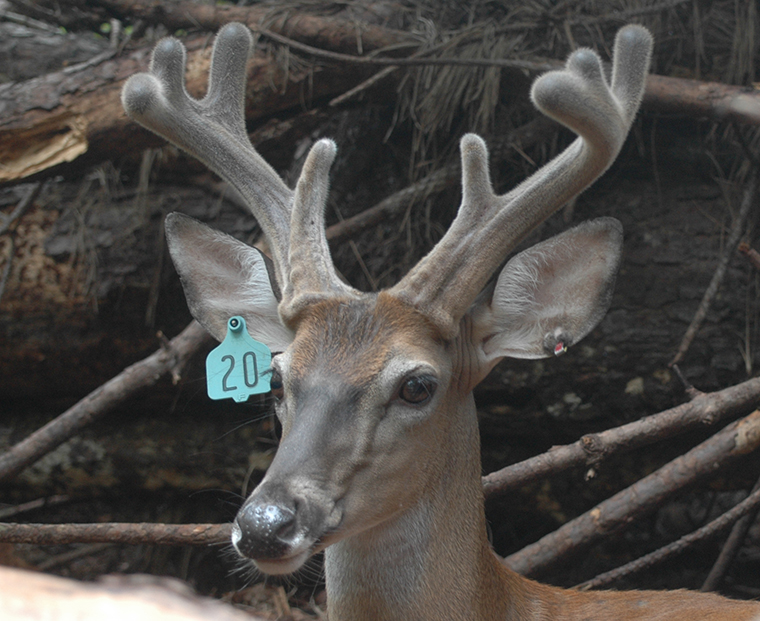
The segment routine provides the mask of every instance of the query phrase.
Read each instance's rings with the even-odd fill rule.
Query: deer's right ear
[[[293,339],[293,332],[281,324],[278,312],[279,289],[274,279],[271,263],[261,252],[228,235],[215,230],[190,217],[173,212],[165,220],[165,232],[171,256],[182,283],[191,314],[210,334],[220,341],[226,336],[228,318],[238,315],[245,319],[250,335],[274,351],[284,351]]]

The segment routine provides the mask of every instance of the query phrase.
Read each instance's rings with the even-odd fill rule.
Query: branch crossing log
[[[662,412],[622,426],[585,436],[573,444],[555,447],[547,452],[483,476],[484,493],[487,498],[501,495],[529,483],[573,467],[594,465],[618,452],[629,451],[705,425],[709,425],[757,405],[760,400],[760,378],[754,378],[735,386],[713,393],[703,393],[686,403]]]
[[[655,509],[671,498],[672,494],[713,474],[721,468],[760,447],[760,411],[756,411],[748,416],[731,424],[695,448],[571,521],[538,541],[507,557],[504,563],[520,574],[534,575],[549,568],[574,554],[620,530],[633,520]]]

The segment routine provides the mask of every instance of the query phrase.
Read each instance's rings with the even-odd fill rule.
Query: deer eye
[[[275,400],[279,401],[283,398],[284,394],[283,382],[281,375],[279,371],[273,369],[272,374],[270,380],[270,387],[272,395],[275,399]]]
[[[407,378],[403,381],[399,389],[398,396],[399,399],[411,405],[422,405],[426,403],[431,399],[435,392],[437,384],[433,378],[425,376],[415,376]]]

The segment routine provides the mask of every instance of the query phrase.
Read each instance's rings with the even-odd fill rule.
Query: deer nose
[[[281,504],[263,502],[248,504],[241,508],[235,520],[232,541],[234,546],[241,555],[255,560],[276,559],[285,556],[297,538],[296,519],[295,510]]]

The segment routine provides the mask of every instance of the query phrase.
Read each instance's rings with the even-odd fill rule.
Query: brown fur
[[[424,343],[442,343],[440,334],[429,320],[403,302],[384,292],[375,296],[367,296],[357,300],[345,300],[338,298],[328,298],[305,308],[300,315],[296,327],[296,337],[291,348],[293,355],[292,368],[295,373],[300,369],[320,368],[327,373],[338,375],[345,381],[360,388],[370,381],[381,371],[394,351],[408,347],[418,347]]]

